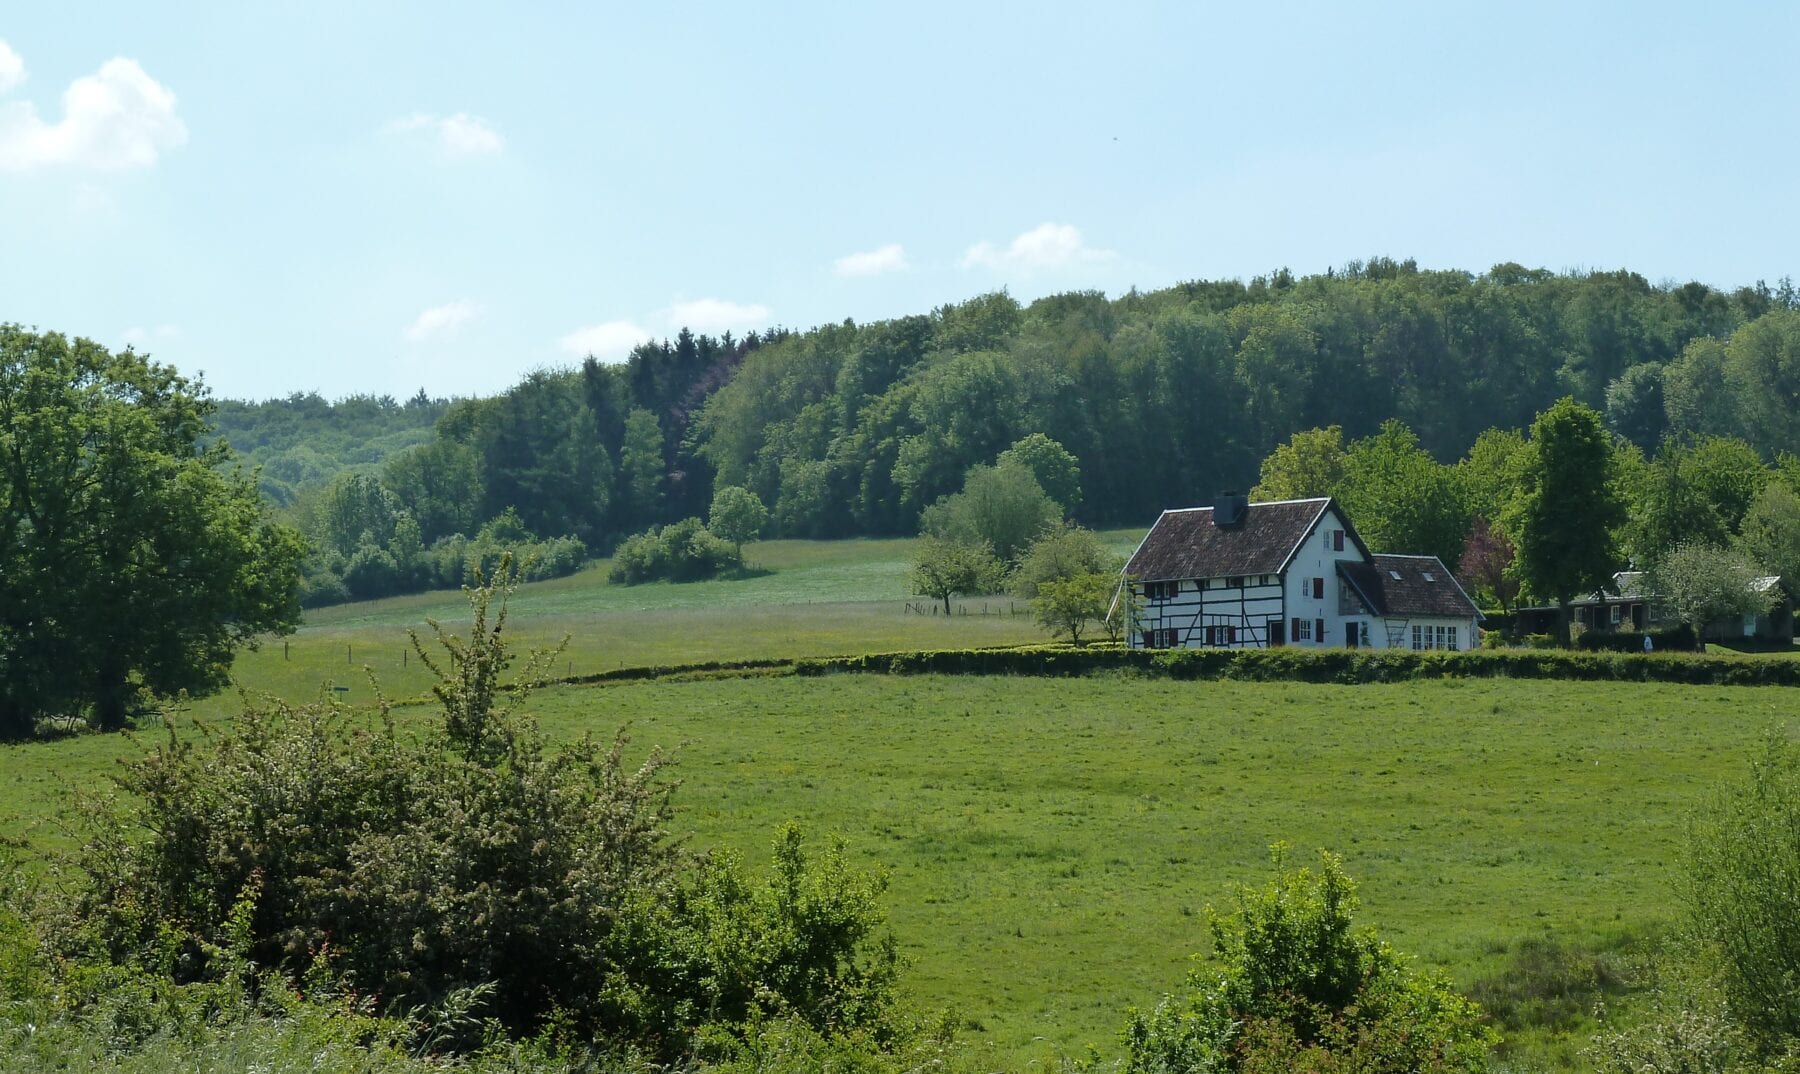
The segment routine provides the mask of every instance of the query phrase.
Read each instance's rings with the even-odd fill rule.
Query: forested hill
[[[770,502],[782,532],[810,536],[909,531],[922,506],[959,487],[965,472],[1029,432],[1044,431],[1080,459],[1084,521],[1144,524],[1165,506],[1206,502],[1220,487],[1250,488],[1262,457],[1297,430],[1336,424],[1351,438],[1372,433],[1385,419],[1398,418],[1443,462],[1462,454],[1484,428],[1523,428],[1546,405],[1568,393],[1604,411],[1615,430],[1648,449],[1670,432],[1743,436],[1765,454],[1800,441],[1800,301],[1790,285],[1723,292],[1701,284],[1654,285],[1630,271],[1560,274],[1506,264],[1478,276],[1380,259],[1317,276],[1195,282],[1109,300],[1097,293],[1062,294],[1023,307],[1002,293],[888,323],[823,327],[760,349],[704,407],[691,441],[722,483],[746,485]]]
[[[1030,432],[1046,432],[1080,460],[1083,522],[1143,525],[1165,506],[1206,502],[1220,487],[1250,488],[1260,460],[1297,430],[1336,424],[1355,439],[1398,417],[1440,461],[1460,456],[1485,428],[1521,428],[1555,399],[1570,394],[1604,411],[1615,430],[1649,450],[1668,434],[1740,435],[1768,457],[1800,440],[1800,298],[1788,284],[1723,291],[1698,283],[1656,285],[1629,271],[1558,273],[1506,264],[1479,275],[1380,259],[1319,275],[1194,282],[1112,298],[1089,292],[1054,295],[1024,306],[1002,292],[897,320],[720,338],[690,335],[639,347],[624,364],[535,372],[500,397],[475,400],[347,400],[330,407],[313,397],[221,408],[224,435],[265,465],[265,488],[290,500],[316,545],[331,543],[347,561],[363,543],[387,547],[400,517],[411,518],[404,543],[474,534],[510,507],[525,530],[539,537],[573,536],[595,550],[646,526],[704,513],[715,486],[746,485],[771,507],[775,533],[813,537],[914,532],[921,507],[960,487],[965,473]]]

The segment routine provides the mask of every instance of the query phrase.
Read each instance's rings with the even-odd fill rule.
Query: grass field
[[[1000,1068],[1044,1067],[1091,1044],[1112,1055],[1125,1008],[1179,987],[1191,954],[1206,949],[1205,906],[1222,904],[1231,883],[1266,877],[1268,843],[1337,850],[1362,886],[1364,923],[1466,987],[1510,973],[1513,954],[1535,939],[1600,950],[1663,929],[1676,909],[1670,886],[1685,817],[1719,782],[1742,773],[1754,738],[1792,713],[1791,694],[1775,689],[1466,680],[1359,686],[1162,681],[1117,674],[1073,679],[847,676],[700,679],[544,690],[531,705],[553,735],[565,739],[631,724],[636,749],[669,746],[680,754],[679,825],[696,848],[728,848],[761,863],[776,826],[792,817],[816,834],[843,833],[857,858],[890,871],[892,922],[912,963],[906,988],[922,1006],[953,1009]],[[724,582],[620,588],[604,585],[603,567],[521,589],[511,607],[521,645],[573,636],[562,672],[656,663],[1022,642],[1043,637],[1027,616],[1002,614],[925,617],[905,611],[908,541],[757,544],[750,558],[769,573]],[[431,594],[315,612],[298,636],[241,658],[237,674],[244,686],[302,700],[333,679],[364,699],[362,664],[375,666],[391,696],[416,695],[427,683],[414,658],[402,663],[405,630],[431,616],[459,626],[467,611],[458,594]],[[27,743],[0,750],[0,813],[6,834],[45,851],[72,847],[72,789],[92,786],[159,733]],[[1525,1068],[1575,1069],[1586,1028],[1521,1036]],[[193,714],[229,715],[235,699],[198,703]]]
[[[532,705],[553,735],[605,734],[629,721],[637,749],[667,745],[680,753],[679,825],[696,848],[730,848],[760,862],[777,824],[794,817],[815,833],[842,832],[858,858],[890,870],[893,925],[911,959],[907,988],[922,1005],[952,1008],[1007,1067],[1045,1063],[1094,1043],[1110,1055],[1124,1009],[1179,986],[1191,954],[1206,948],[1204,906],[1221,903],[1231,882],[1264,877],[1268,843],[1338,850],[1362,885],[1364,923],[1464,985],[1507,970],[1506,952],[1528,938],[1552,936],[1580,948],[1659,930],[1673,911],[1670,885],[1684,817],[1720,780],[1740,774],[1754,737],[1792,710],[1783,690],[1462,680],[1362,687],[1156,681],[1115,675],[1076,680],[838,676],[702,680],[546,690]],[[62,794],[131,749],[124,739],[90,738],[12,748],[0,756],[0,796],[37,845],[58,844]],[[1532,1060],[1570,1069],[1583,1036],[1525,1039]]]
[[[909,595],[911,539],[834,541],[769,541],[746,546],[749,577],[692,583],[613,586],[605,582],[609,561],[600,561],[573,576],[522,586],[511,602],[517,648],[548,647],[570,638],[557,672],[573,676],[624,667],[728,659],[819,656],[904,649],[1007,645],[1046,640],[1022,603],[1006,596],[958,599],[951,619],[907,610],[933,611],[931,600]],[[368,695],[364,665],[375,671],[385,692],[398,697],[416,696],[430,681],[411,654],[406,630],[427,631],[427,617],[455,626],[467,618],[467,606],[459,592],[443,591],[314,610],[293,637],[267,640],[259,650],[240,654],[233,673],[240,686],[294,700],[313,698],[327,682],[346,687],[353,700]],[[216,716],[232,712],[237,702],[228,696],[197,702],[195,712]],[[1136,545],[1140,531],[1114,531],[1103,535],[1122,555]]]

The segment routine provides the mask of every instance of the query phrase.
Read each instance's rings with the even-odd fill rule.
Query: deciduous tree
[[[141,697],[210,692],[224,685],[233,651],[266,631],[290,631],[298,620],[298,563],[305,549],[297,533],[268,519],[253,482],[221,442],[206,443],[211,403],[202,387],[130,350],[115,355],[94,342],[0,324],[0,733],[21,734],[45,714],[86,714],[100,728],[118,728]]]
[[[1614,535],[1624,520],[1626,510],[1613,480],[1612,444],[1597,411],[1566,397],[1538,416],[1532,427],[1528,450],[1520,466],[1520,493],[1511,501],[1503,524],[1517,546],[1519,576],[1533,593],[1558,603],[1558,639],[1568,644],[1571,601],[1578,595],[1599,591],[1610,583],[1621,562]]]
[[[715,535],[733,543],[741,560],[743,543],[758,537],[767,521],[770,514],[762,501],[746,488],[725,485],[717,490],[710,506],[707,527]]]
[[[1002,571],[989,545],[979,541],[946,539],[927,536],[921,538],[916,548],[911,578],[914,593],[942,600],[946,616],[951,614],[950,597],[987,592],[997,588]]]

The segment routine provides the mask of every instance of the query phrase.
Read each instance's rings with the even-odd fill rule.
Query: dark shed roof
[[[1374,614],[1385,616],[1427,616],[1461,618],[1479,617],[1480,613],[1460,585],[1436,556],[1373,554],[1369,563],[1339,561],[1339,573],[1362,597]]]
[[[1224,530],[1213,525],[1213,507],[1164,511],[1124,569],[1128,576],[1144,581],[1180,580],[1278,573],[1330,503],[1328,498],[1249,504],[1241,525]]]

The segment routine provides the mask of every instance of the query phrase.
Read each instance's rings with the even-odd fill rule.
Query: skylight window
[[[1389,573],[1392,578],[1397,581],[1403,580],[1402,575],[1396,570],[1390,570]]]
[[[1426,571],[1421,573],[1426,582],[1436,582],[1436,577],[1431,571]]]

